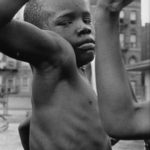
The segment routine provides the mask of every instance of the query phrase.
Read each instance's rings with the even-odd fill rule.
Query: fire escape
[[[1,53],[0,54],[0,104],[4,105],[3,106],[3,114],[6,115],[7,115],[8,107],[8,95],[12,94],[17,93],[16,78],[16,74],[18,71],[17,66],[17,62],[16,60],[6,56]]]
[[[127,52],[129,49],[129,44],[126,38],[126,31],[128,27],[128,23],[127,18],[126,20],[123,16],[123,18],[120,18],[119,22],[120,30],[120,34],[123,33],[124,34],[124,38],[122,42],[120,40],[120,44],[122,53],[122,57],[125,63],[126,59],[125,58]]]

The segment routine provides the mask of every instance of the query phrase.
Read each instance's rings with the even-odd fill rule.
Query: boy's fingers
[[[135,0],[120,0],[121,1],[117,1],[115,4],[114,2],[114,7],[113,5],[114,10],[118,11],[122,11],[120,10],[123,8]]]
[[[113,12],[117,12],[122,11],[120,10],[129,4],[135,0],[115,0],[105,1],[105,2],[101,0],[99,2],[99,3],[101,6],[106,7],[111,11]]]

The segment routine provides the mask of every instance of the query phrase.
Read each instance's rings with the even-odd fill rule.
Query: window
[[[0,61],[2,61],[3,57],[3,55],[4,54],[0,53]]]
[[[125,36],[124,33],[120,33],[120,44],[121,48],[124,48],[125,44],[124,46],[125,42],[124,44],[125,40]]]
[[[21,68],[24,69],[30,69],[30,67],[28,63],[21,61]]]
[[[30,92],[30,78],[27,76],[23,76],[20,81],[21,81],[21,85],[20,90],[22,93],[25,93],[28,92],[26,93]]]
[[[6,84],[6,88],[8,93],[14,93],[16,90],[16,85],[15,78],[8,78]]]
[[[13,88],[13,80],[12,79],[8,79],[8,86],[7,84],[8,88],[9,89]]]
[[[26,67],[27,66],[28,68],[29,64],[28,63],[21,61],[21,66],[25,67],[24,66]]]
[[[124,21],[125,14],[123,10],[120,12],[120,23],[123,23]]]
[[[17,65],[17,63],[16,59],[10,58],[12,57],[7,57],[7,66],[5,66],[9,69],[16,69]]]
[[[135,94],[136,90],[136,81],[132,81],[130,82],[131,84],[132,89],[134,93],[135,95],[136,93]]]
[[[135,56],[132,56],[129,60],[128,64],[129,63],[131,65],[136,63],[137,62],[137,58],[136,60]]]
[[[136,48],[137,44],[137,38],[136,33],[132,33],[130,36],[130,44],[131,48]]]
[[[28,87],[28,78],[27,77],[23,77],[22,82],[22,86],[24,87]]]
[[[2,83],[3,79],[1,75],[0,76],[0,86],[2,86],[2,85],[3,81]]]
[[[137,18],[137,12],[135,11],[131,11],[130,16],[130,20],[131,24],[136,24]]]

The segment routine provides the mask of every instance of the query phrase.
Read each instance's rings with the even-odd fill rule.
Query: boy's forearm
[[[96,15],[96,42],[97,46],[96,53],[96,76],[97,88],[99,99],[99,105],[101,113],[101,116],[104,122],[104,126],[108,129],[106,130],[111,134],[112,131],[116,131],[116,136],[120,131],[117,125],[115,125],[116,122],[118,118],[120,119],[120,123],[123,122],[122,118],[124,119],[131,118],[127,115],[129,115],[132,109],[131,99],[132,95],[130,89],[129,83],[124,68],[121,57],[120,45],[119,36],[119,11],[112,11],[107,7],[98,6],[98,9]],[[122,128],[126,124],[121,124]],[[127,112],[129,113],[124,113]]]
[[[104,8],[99,8],[96,14],[96,42],[97,46],[96,53],[96,67],[97,74],[101,74],[97,77],[97,83],[101,85],[99,82],[99,77],[100,79],[104,77],[105,78],[111,76],[115,78],[116,74],[118,73],[117,70],[120,72],[120,71],[123,66],[121,58],[120,50],[119,35],[119,12],[111,12],[108,10]],[[112,74],[107,74],[107,76],[103,75],[109,72]],[[105,69],[108,68],[110,69]]]
[[[121,57],[120,47],[119,38],[119,20],[118,22],[119,17],[119,13],[117,12],[111,12],[108,10],[103,8],[99,8],[96,15],[96,64],[97,90],[98,92],[102,97],[105,101],[101,101],[100,106],[103,109],[105,105],[107,109],[111,104],[118,100],[119,96],[117,92],[123,88],[125,87],[125,85],[120,87],[120,83],[121,85],[126,80],[124,68]],[[119,104],[116,102],[115,105]],[[106,102],[105,98],[106,99],[108,100]]]
[[[2,27],[10,21],[11,21],[11,20],[20,8],[27,2],[29,1],[27,0],[1,0],[0,3],[0,27]]]

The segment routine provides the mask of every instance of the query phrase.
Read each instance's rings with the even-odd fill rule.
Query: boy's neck
[[[79,68],[82,72],[84,72],[85,74],[86,70],[86,65],[84,65]]]
[[[86,68],[87,70],[86,65],[85,65],[79,68],[79,70],[80,74],[85,78],[87,78],[87,75]]]

